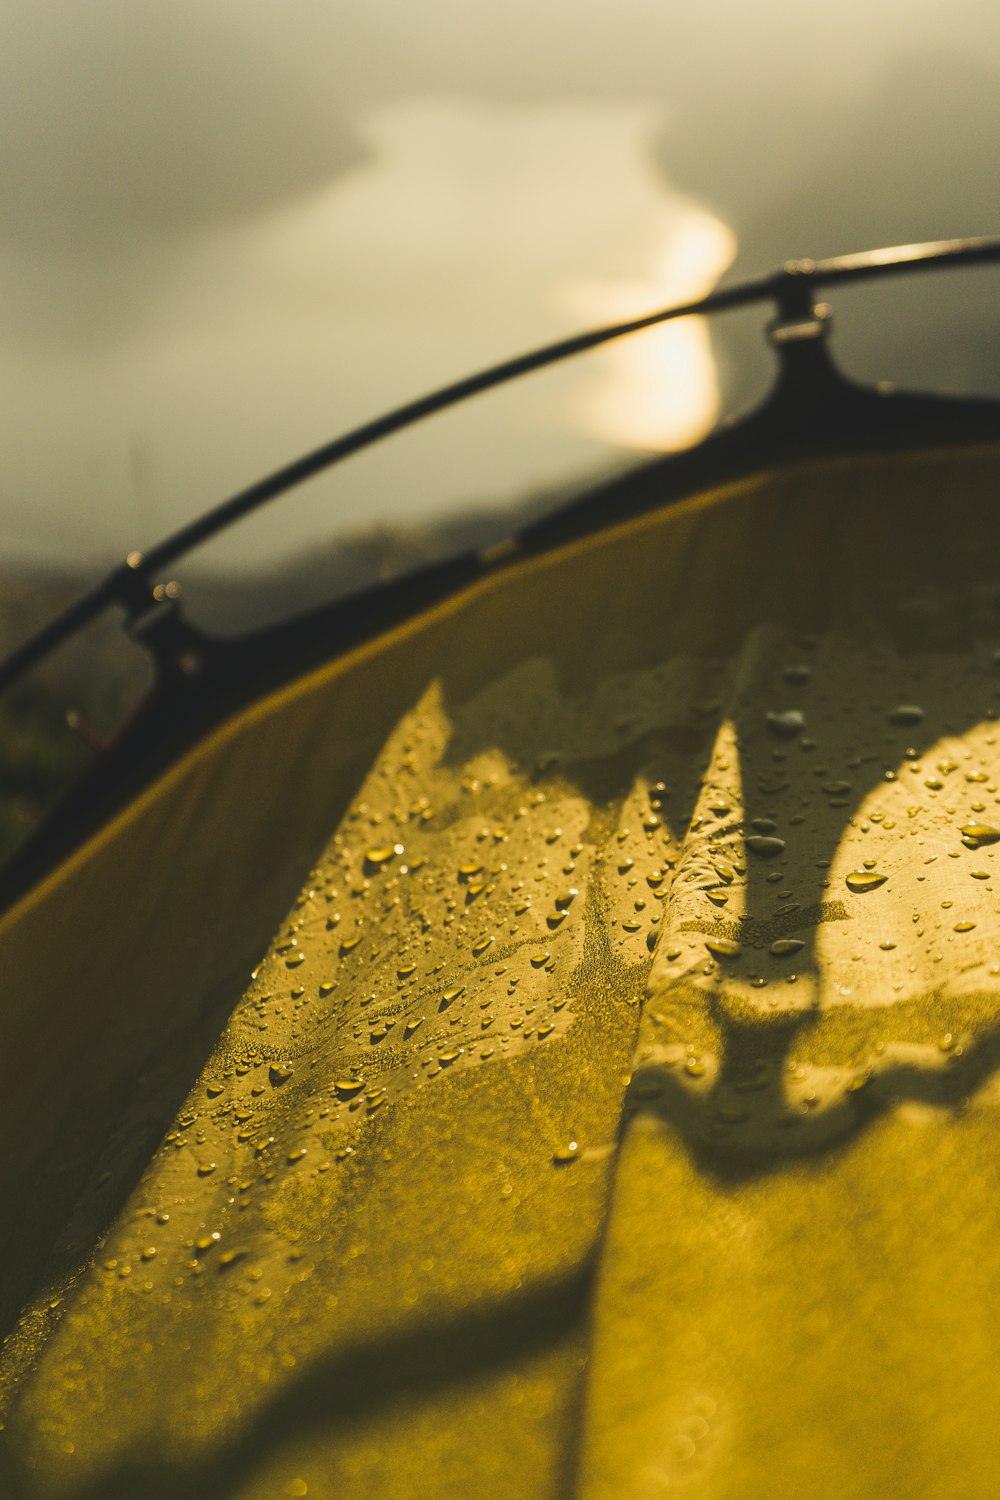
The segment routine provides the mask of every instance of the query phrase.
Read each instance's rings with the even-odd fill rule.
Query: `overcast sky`
[[[787,0],[675,6],[652,0],[215,0],[6,0],[0,11],[0,543],[7,555],[108,556],[144,544],[301,450],[427,387],[561,333],[705,290],[722,274],[764,270],[789,253],[826,253],[938,234],[998,231],[1000,12],[984,0],[847,0],[835,12]],[[719,385],[705,336],[696,327],[623,347],[469,408],[365,458],[230,539],[225,557],[257,565],[322,534],[514,496],[692,436],[716,415]],[[960,292],[936,315],[953,380],[993,380],[994,340],[973,337],[982,311]],[[862,330],[854,339],[861,362],[881,352]],[[913,333],[902,330],[900,357],[917,359]]]

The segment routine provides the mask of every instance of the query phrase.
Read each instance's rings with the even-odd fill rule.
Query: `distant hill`
[[[110,611],[0,698],[0,860],[5,859],[98,753],[95,744],[112,736],[149,687],[151,675],[146,655],[124,635],[117,611]],[[580,484],[546,492],[513,508],[474,510],[409,528],[375,526],[301,554],[271,571],[225,574],[179,569],[186,616],[202,630],[221,635],[237,635],[402,575],[436,559],[491,545],[586,487]],[[30,637],[103,577],[104,569],[6,567],[0,562],[0,658]],[[67,722],[68,710],[76,716],[76,729]]]
[[[492,545],[586,487],[582,484],[551,491],[514,507],[473,510],[411,527],[378,525],[343,537],[325,547],[308,549],[277,570],[225,575],[180,570],[188,614],[201,628],[221,634],[238,634],[402,576],[432,561]]]

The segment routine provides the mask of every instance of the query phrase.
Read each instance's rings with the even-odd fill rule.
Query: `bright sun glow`
[[[719,416],[719,398],[715,367],[705,320],[692,318],[654,328],[611,345],[594,359],[598,376],[574,404],[570,420],[590,434],[626,447],[659,452],[684,448],[704,437]],[[673,226],[653,274],[648,280],[574,282],[567,290],[576,315],[595,325],[626,320],[672,304],[696,299],[709,292],[736,254],[736,237],[723,223],[700,210],[690,210]]]

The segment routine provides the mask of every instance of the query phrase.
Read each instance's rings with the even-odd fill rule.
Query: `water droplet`
[[[690,1077],[699,1078],[704,1076],[706,1072],[705,1064],[699,1059],[694,1057],[688,1057],[685,1062],[685,1071]]]
[[[198,1176],[204,1177],[210,1175],[216,1171],[216,1163],[211,1161],[207,1161],[198,1164],[197,1169]]]
[[[963,826],[960,831],[963,842],[969,847],[978,847],[995,843],[1000,840],[1000,830],[992,826],[980,823],[971,823]]]
[[[811,675],[811,668],[803,664],[792,664],[782,668],[782,675],[785,681],[792,685],[800,685],[808,681]]]
[[[766,717],[767,728],[776,736],[783,739],[791,739],[800,733],[804,727],[805,721],[803,712],[793,709],[780,712],[767,712]]]
[[[444,1004],[450,1004],[462,994],[465,989],[465,985],[455,985],[444,990],[441,997]]]
[[[741,956],[742,948],[740,944],[732,939],[724,937],[714,937],[706,939],[705,944],[706,949],[716,957],[725,958],[735,958]]]
[[[293,1075],[293,1068],[291,1064],[275,1062],[269,1065],[269,1078],[272,1085],[277,1086],[286,1081]]]
[[[892,724],[903,727],[918,725],[925,717],[925,712],[920,706],[904,704],[896,707],[889,711],[888,718]]]
[[[442,1066],[446,1066],[458,1059],[461,1055],[461,1049],[448,1049],[437,1054],[438,1061]]]
[[[304,1158],[306,1154],[306,1147],[300,1147],[287,1154],[286,1159],[289,1164],[293,1164]]]
[[[783,839],[769,835],[756,834],[748,837],[745,842],[746,847],[749,852],[759,857],[768,858],[774,857],[784,852],[786,845]]]
[[[142,1250],[141,1255],[142,1260],[147,1262],[152,1260],[156,1257],[157,1249],[155,1246],[147,1246]]]
[[[653,1099],[662,1096],[663,1090],[663,1081],[655,1076],[648,1076],[633,1083],[630,1091],[633,1097],[640,1099]]]
[[[484,936],[477,941],[472,947],[472,951],[473,955],[478,956],[485,952],[494,941],[493,936]]]
[[[286,967],[291,968],[297,967],[304,961],[305,955],[300,951],[297,950],[288,954],[285,959]]]
[[[287,1481],[284,1487],[284,1494],[289,1497],[304,1497],[308,1495],[308,1485],[303,1479],[296,1477]]]
[[[780,957],[789,956],[801,951],[805,945],[802,940],[791,938],[784,938],[773,941],[769,948],[769,953],[773,956]]]
[[[342,955],[350,952],[357,947],[361,940],[362,934],[358,933],[353,935],[343,938],[340,945],[340,952]]]
[[[862,869],[850,873],[846,878],[846,883],[851,892],[862,893],[876,889],[885,883],[888,877],[869,870]]]
[[[404,1040],[409,1039],[423,1022],[424,1017],[416,1017],[408,1020],[405,1025],[404,1030]]]
[[[393,859],[396,854],[402,852],[402,846],[379,846],[368,849],[364,856],[366,865],[376,868],[376,870]]]
[[[194,1246],[196,1254],[203,1254],[217,1246],[221,1239],[221,1233],[217,1230],[203,1235],[196,1239]]]
[[[953,931],[961,933],[973,930],[977,923],[968,920],[964,920],[954,925]]]
[[[566,1164],[575,1161],[578,1157],[580,1148],[578,1142],[574,1140],[570,1140],[565,1145],[558,1148],[553,1152],[552,1161],[557,1164]]]
[[[224,1084],[213,1080],[206,1085],[206,1092],[209,1097],[218,1097],[224,1090]]]
[[[346,1096],[352,1096],[361,1090],[365,1085],[365,1081],[363,1077],[349,1077],[335,1080],[333,1087],[340,1093]]]
[[[851,782],[842,781],[831,781],[824,784],[822,789],[824,793],[830,796],[840,797],[846,795],[851,789]]]
[[[549,960],[550,956],[547,951],[541,951],[529,956],[529,961],[532,967],[539,968],[544,966]]]

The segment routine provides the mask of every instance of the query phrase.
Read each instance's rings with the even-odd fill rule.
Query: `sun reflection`
[[[587,385],[574,403],[569,417],[573,425],[596,437],[627,447],[662,453],[686,447],[706,436],[719,415],[719,397],[716,369],[705,319],[692,318],[655,328],[613,344],[594,358],[599,377]],[[727,225],[703,211],[691,209],[671,228],[668,239],[649,279],[576,281],[567,290],[575,315],[595,324],[621,321],[673,303],[694,300],[710,291],[735,256],[737,240]]]

